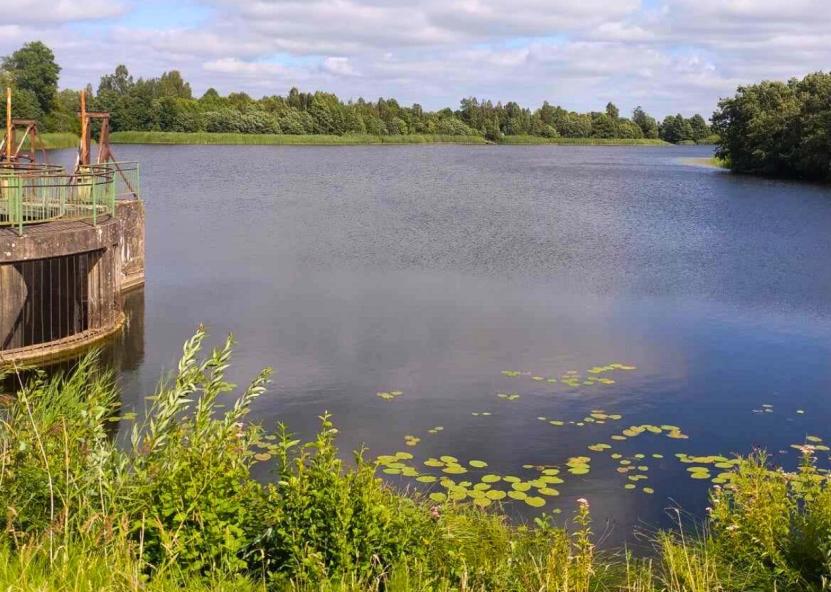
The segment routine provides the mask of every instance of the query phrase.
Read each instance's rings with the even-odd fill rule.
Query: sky
[[[286,93],[290,87],[336,92],[342,99],[392,97],[407,105],[416,102],[429,109],[458,106],[460,98],[473,96],[537,107],[545,100],[578,111],[602,110],[610,99],[626,114],[639,104],[658,117],[674,113],[711,115],[719,98],[732,95],[738,85],[766,79],[786,79],[831,67],[831,0],[0,0],[0,56],[9,54],[27,41],[41,40],[53,49],[62,70],[61,87],[80,88],[123,63],[135,77],[157,76],[169,69],[179,69],[198,96],[211,86],[223,94],[242,90],[255,97]]]

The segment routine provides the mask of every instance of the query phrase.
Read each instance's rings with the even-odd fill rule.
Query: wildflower
[[[440,510],[438,506],[433,506],[430,508],[430,512],[431,518],[437,521],[440,517]]]
[[[587,499],[583,498],[579,498],[577,501],[578,504],[582,507],[588,508],[589,507],[589,503]]]

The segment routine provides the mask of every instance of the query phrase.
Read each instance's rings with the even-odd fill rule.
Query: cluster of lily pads
[[[644,433],[662,434],[671,439],[688,439],[688,435],[683,433],[680,427],[668,424],[660,425],[642,424],[628,427],[619,434],[612,435],[611,439],[620,441],[636,437]]]
[[[792,444],[791,447],[804,453],[806,452],[811,453],[819,451],[828,452],[831,448],[823,442],[823,439],[818,436],[812,435],[805,436],[805,442],[802,444]]]
[[[428,458],[419,464],[409,452],[397,452],[391,455],[380,455],[377,460],[381,472],[387,475],[414,479],[419,483],[430,486],[429,498],[436,503],[467,500],[480,507],[511,500],[522,502],[534,508],[541,508],[547,504],[548,499],[560,495],[555,486],[563,483],[561,470],[577,477],[590,473],[592,457],[588,455],[569,457],[562,467],[555,465],[523,465],[523,469],[535,471],[535,475],[526,478],[487,472],[488,463],[481,460],[462,461],[450,455]],[[609,436],[610,441],[590,444],[586,447],[593,454],[606,454],[617,463],[616,472],[626,477],[623,487],[627,490],[638,490],[645,494],[654,494],[654,489],[648,486],[650,461],[664,459],[662,454],[633,453],[626,455],[614,449],[618,444],[648,434],[659,435],[674,440],[685,440],[689,437],[679,426],[667,424],[641,424],[631,426]],[[614,363],[590,368],[583,373],[572,369],[556,377],[547,377],[529,372],[506,370],[501,375],[511,378],[526,376],[537,382],[559,383],[572,387],[615,383],[614,379],[607,377],[610,372],[635,370],[636,366]],[[679,452],[674,455],[681,463],[688,464],[687,472],[691,478],[729,486],[739,460],[718,455],[696,456]],[[623,415],[593,408],[584,418],[569,420],[541,416],[536,419],[557,427],[568,426],[582,427],[620,421]],[[805,443],[791,445],[803,452],[826,451],[830,450],[818,436],[806,436]],[[498,399],[508,402],[518,401],[520,394],[512,390],[496,393]],[[402,390],[377,393],[381,399],[391,400],[403,395]],[[403,437],[408,447],[418,446],[421,437],[409,434]],[[764,403],[754,413],[774,413],[773,405]],[[494,414],[490,411],[472,411],[474,417],[488,417]],[[427,429],[428,434],[435,435],[443,430],[442,425]],[[799,408],[797,414],[805,414]]]
[[[527,376],[537,382],[545,382],[550,384],[561,383],[567,386],[574,388],[581,386],[591,386],[597,384],[609,385],[615,384],[615,380],[606,376],[601,375],[616,371],[626,371],[637,370],[636,366],[617,363],[614,363],[603,366],[595,366],[587,370],[585,376],[576,370],[569,370],[558,376],[546,376],[529,371],[507,370],[502,370],[502,375],[508,377],[516,377]]]
[[[573,425],[579,427],[583,427],[589,424],[595,424],[600,425],[604,424],[608,421],[619,421],[623,416],[619,414],[610,414],[601,409],[592,409],[590,414],[580,420],[567,420],[551,419],[544,416],[536,417],[540,421],[546,422],[553,426],[560,427],[567,425]]]
[[[716,484],[728,484],[733,477],[732,469],[739,464],[740,459],[729,459],[720,455],[698,456],[693,456],[682,453],[677,453],[676,456],[682,463],[695,465],[687,468],[687,471],[692,479],[704,480],[707,479]],[[721,471],[713,478],[711,469],[718,469]]]
[[[375,395],[380,398],[384,400],[393,400],[399,397],[404,394],[403,391],[397,390],[391,391],[385,391],[379,392]]]
[[[526,464],[524,468],[537,470],[538,474],[532,478],[525,480],[515,475],[505,475],[485,472],[489,464],[481,460],[469,460],[465,464],[455,457],[448,455],[428,458],[422,463],[426,470],[419,470],[412,462],[413,456],[406,452],[396,452],[395,454],[379,456],[377,460],[383,474],[414,478],[418,483],[435,484],[445,491],[433,491],[427,497],[436,502],[469,500],[477,506],[486,507],[495,502],[506,500],[521,501],[534,508],[546,506],[546,497],[558,497],[559,491],[553,486],[564,482],[559,476],[560,469],[555,467],[536,467]],[[590,460],[586,457],[577,457],[569,460],[569,472],[576,474],[583,474],[582,465]],[[473,478],[468,477],[457,481],[452,477],[474,473],[479,477]],[[441,471],[441,475],[434,475],[431,471]]]

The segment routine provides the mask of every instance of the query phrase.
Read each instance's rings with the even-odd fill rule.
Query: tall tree
[[[40,41],[35,41],[26,44],[17,51],[2,59],[2,69],[10,74],[17,89],[31,92],[35,97],[42,112],[46,113],[50,111],[57,92],[59,76],[61,68],[56,62],[53,51]]]
[[[641,130],[644,138],[659,138],[657,121],[643,110],[641,106],[637,106],[633,112],[632,120]]]

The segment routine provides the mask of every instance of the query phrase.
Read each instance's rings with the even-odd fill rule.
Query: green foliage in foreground
[[[199,132],[126,132],[114,132],[111,136],[111,142],[118,144],[205,144],[228,145],[344,145],[389,144],[451,143],[460,144],[483,144],[487,141],[479,136],[429,135],[410,135],[384,136],[363,134],[359,135],[311,135],[221,133]]]
[[[531,526],[512,526],[499,511],[485,511],[459,502],[434,506],[415,494],[403,494],[386,486],[360,452],[349,467],[341,461],[335,444],[336,430],[326,414],[319,435],[307,444],[294,439],[281,426],[273,436],[246,421],[252,401],[264,394],[270,373],[264,371],[227,407],[220,406],[234,389],[224,378],[231,359],[231,342],[202,358],[203,330],[186,344],[176,373],[159,388],[144,419],[133,423],[128,442],[114,443],[109,432],[118,407],[113,375],[100,369],[94,357],[88,357],[71,372],[49,379],[40,374],[0,402],[0,588],[11,591],[105,590],[120,591],[224,590],[553,591],[702,592],[754,590],[827,591],[831,575],[831,491],[828,476],[815,469],[806,445],[804,467],[795,475],[768,467],[761,453],[741,462],[731,487],[712,491],[710,519],[701,534],[690,537],[682,529],[657,535],[653,556],[639,560],[626,553],[600,555],[595,548],[588,502],[581,500],[569,528],[556,527],[544,514]],[[251,476],[255,462],[273,462],[274,482],[263,485]]]
[[[831,181],[831,73],[818,72],[807,76],[801,80],[791,79],[787,83],[766,81],[757,84],[739,88],[736,96],[721,100],[713,119],[713,125],[720,138],[716,155],[731,162],[731,167],[735,172]]]

